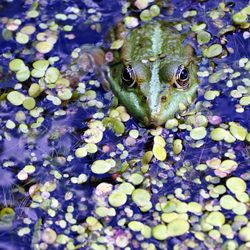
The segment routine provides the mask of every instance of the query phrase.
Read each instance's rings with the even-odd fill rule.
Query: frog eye
[[[135,74],[133,69],[131,65],[128,65],[124,67],[122,74],[122,81],[125,86],[129,87],[133,87],[136,81],[135,80]]]
[[[177,70],[176,72],[175,79],[175,86],[179,89],[186,89],[189,85],[189,74],[188,70],[184,65],[180,65]]]

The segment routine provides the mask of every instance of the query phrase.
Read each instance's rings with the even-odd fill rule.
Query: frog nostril
[[[167,101],[167,97],[166,96],[162,96],[161,98],[161,102],[166,102]]]
[[[142,101],[145,102],[149,99],[145,96],[142,96]]]

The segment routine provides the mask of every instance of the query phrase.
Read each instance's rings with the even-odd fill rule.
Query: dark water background
[[[74,208],[73,216],[76,220],[75,224],[82,224],[87,217],[92,215],[96,205],[93,196],[93,192],[99,183],[106,182],[116,185],[116,180],[112,174],[98,175],[91,173],[89,166],[97,159],[106,159],[107,155],[101,150],[82,159],[75,158],[67,162],[66,158],[73,155],[75,151],[83,142],[83,133],[87,129],[90,118],[97,112],[96,108],[85,108],[76,101],[72,101],[62,105],[54,106],[45,98],[40,97],[35,105],[45,108],[43,112],[44,122],[35,132],[22,133],[16,129],[10,131],[4,126],[8,119],[14,120],[17,112],[21,109],[6,102],[0,106],[0,149],[1,153],[0,158],[0,208],[11,207],[15,210],[15,217],[11,226],[0,224],[0,249],[32,249],[36,243],[35,226],[40,219],[42,223],[41,230],[49,225],[58,233],[77,239],[77,233],[73,233],[69,230],[61,228],[54,222],[64,218],[68,206],[73,204]],[[214,141],[207,137],[201,147],[193,147],[187,131],[171,131],[163,130],[162,134],[164,138],[181,138],[184,142],[184,151],[178,160],[171,154],[167,163],[174,166],[169,170],[163,170],[155,160],[152,165],[146,178],[157,181],[161,176],[165,186],[159,187],[154,183],[150,187],[153,192],[152,203],[156,204],[160,196],[174,193],[175,188],[181,187],[189,197],[185,202],[194,201],[204,205],[204,199],[200,195],[198,190],[207,188],[206,175],[214,176],[214,171],[210,169],[200,175],[193,167],[214,157],[225,158],[225,154],[231,146],[236,156],[235,160],[239,165],[233,176],[249,175],[249,150],[247,142],[237,141],[232,144],[220,143],[215,145]],[[44,57],[59,56],[60,60],[54,64],[59,68],[67,61],[72,49],[89,43],[107,46],[104,39],[108,31],[118,20],[122,19],[121,8],[124,2],[116,1],[51,1],[40,1],[40,15],[31,21],[38,23],[53,20],[56,13],[66,13],[69,7],[76,6],[81,12],[76,20],[58,21],[59,25],[73,24],[73,29],[70,33],[75,34],[75,39],[70,40],[65,37],[65,32],[59,31],[58,40],[53,49]],[[205,115],[219,115],[224,123],[235,121],[250,131],[250,111],[248,105],[243,113],[237,113],[234,107],[239,101],[230,97],[231,88],[225,87],[227,79],[223,79],[212,85],[205,77],[201,82],[197,101],[204,102],[203,91],[211,88],[221,91],[221,95],[214,100],[212,107],[202,109]],[[250,44],[249,39],[244,39],[242,30],[238,29],[233,33],[226,34],[227,46],[234,49],[234,53],[230,54],[224,58],[214,58],[213,63],[217,66],[212,70],[216,71],[228,65],[242,74],[237,81],[244,77],[249,78],[249,72],[239,69],[237,64],[240,58],[250,58]],[[214,26],[208,15],[209,11],[218,8],[218,1],[173,1],[174,10],[172,18],[178,18],[187,10],[197,10],[198,14],[189,20],[193,23],[205,22],[207,26],[206,30],[212,34],[211,44],[219,41],[217,34],[219,29]],[[11,59],[17,57],[21,58],[29,65],[36,59],[34,53],[23,53],[24,45],[18,44],[13,38],[7,41],[0,37],[1,84],[2,91],[7,91],[15,86],[16,81],[14,76],[8,77],[8,65],[10,60],[2,55],[8,52],[12,54]],[[56,182],[56,189],[51,194],[61,205],[54,217],[49,216],[46,207],[30,207],[31,201],[28,191],[31,186],[38,183],[44,183],[48,181]],[[152,137],[146,128],[141,128],[132,117],[126,124],[126,131],[132,128],[138,129],[140,135],[135,146],[127,148],[129,154],[127,160],[136,159],[152,148]],[[31,22],[25,19],[25,13],[30,9],[32,1],[0,1],[0,17],[16,18],[20,19],[23,25]],[[121,164],[125,161],[119,158],[122,152],[117,149],[116,144],[124,142],[128,135],[127,131],[121,136],[116,136],[112,130],[107,129],[102,140],[97,146],[101,148],[107,144],[116,154],[113,158]],[[144,240],[161,249],[171,249],[176,244],[180,244],[188,238],[193,239],[192,232],[182,236],[172,238],[165,243],[160,243],[152,238]],[[21,181],[16,177],[19,171],[26,165],[31,163],[36,165],[36,172],[25,181]],[[92,22],[87,11],[91,7],[102,14],[99,22],[94,23],[100,23],[101,33],[91,29]],[[102,221],[104,225],[113,227],[119,232],[118,220],[124,217],[124,207],[116,209],[117,216]],[[111,100],[103,98],[106,92],[101,88],[92,86],[97,95],[96,99],[101,101],[105,104],[101,111],[107,114],[111,104]],[[130,201],[129,206],[135,213],[140,214],[140,220],[144,223],[155,220],[151,212],[142,214],[136,205]],[[228,5],[233,3],[232,11],[237,12],[247,5],[248,1],[225,1]],[[74,184],[70,181],[71,177],[77,176],[82,173],[86,174],[88,180],[83,184]],[[185,165],[190,165],[184,181],[176,176],[176,170]],[[212,63],[204,58],[199,65],[200,70],[208,70]],[[82,249],[90,249],[90,242],[96,242],[94,233],[89,235],[85,245]],[[17,233],[21,227],[30,227],[30,233],[20,237]],[[54,116],[54,112],[60,109],[66,110],[66,115],[59,118]],[[136,233],[132,237],[134,242],[130,249],[141,249],[137,242]],[[162,9],[162,15],[159,19],[169,19],[167,7]],[[231,12],[222,17],[225,24],[231,23]],[[65,249],[63,245],[54,244],[47,249]],[[35,119],[27,115],[24,123],[29,124],[33,123]],[[200,245],[195,249],[206,249],[205,243],[197,241]],[[211,244],[217,249],[221,249],[223,242]],[[193,40],[198,56],[202,55],[198,45]],[[198,177],[202,183],[198,185],[190,180]],[[230,210],[226,212],[228,222],[233,215]],[[65,196],[69,191],[72,195],[71,199],[65,201]],[[55,170],[63,176],[59,179],[55,179]],[[89,79],[99,80],[97,76],[89,74]],[[167,151],[171,152],[171,145],[167,144]],[[239,244],[243,244],[237,236],[235,239]],[[207,129],[211,131],[213,127],[211,123]],[[6,169],[7,161],[12,166]],[[24,218],[29,219],[29,223],[24,223]],[[221,178],[220,182],[225,184],[225,179]],[[5,24],[0,23],[1,31]],[[31,48],[31,42],[26,45]],[[218,150],[212,151],[213,146]],[[31,40],[36,38],[32,35]]]

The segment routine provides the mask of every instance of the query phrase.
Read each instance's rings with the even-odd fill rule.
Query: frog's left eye
[[[186,89],[189,85],[189,74],[188,70],[184,65],[180,65],[177,70],[176,72],[175,79],[175,86],[179,89]]]
[[[135,75],[134,71],[131,65],[128,65],[124,67],[122,74],[122,81],[125,86],[129,87],[133,87],[136,82]]]

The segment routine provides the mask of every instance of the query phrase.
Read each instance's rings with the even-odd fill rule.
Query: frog
[[[75,65],[87,71],[97,69],[99,74],[103,75],[102,80],[105,89],[112,90],[119,103],[125,107],[128,113],[138,121],[142,126],[159,126],[164,124],[168,120],[172,118],[178,113],[187,108],[193,103],[197,94],[198,83],[197,72],[197,62],[195,54],[195,50],[191,44],[184,44],[186,34],[181,34],[176,28],[176,22],[160,21],[151,21],[133,29],[127,29],[123,23],[120,23],[110,32],[111,42],[119,40],[123,42],[119,49],[113,50],[113,59],[110,63],[105,61],[105,51],[99,48],[88,46],[84,46],[80,57]]]
[[[197,62],[195,56],[195,51],[191,44],[184,45],[185,35],[175,29],[173,22],[161,21],[147,23],[130,31],[120,28],[116,38],[123,39],[123,44],[119,51],[118,57],[113,64],[108,67],[108,77],[111,89],[120,102],[135,119],[146,126],[159,126],[175,116],[184,107],[188,107],[194,100],[197,94],[198,83],[197,72]]]

